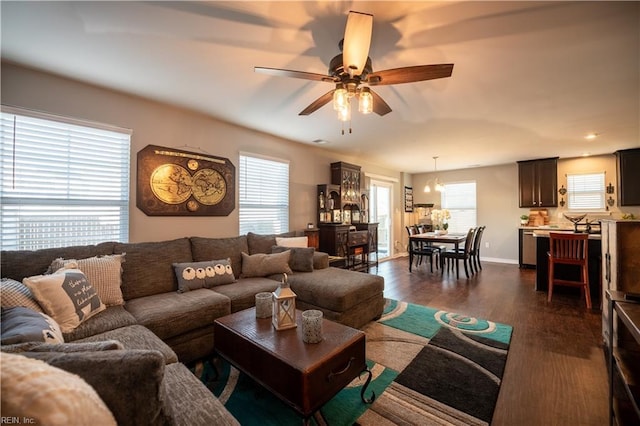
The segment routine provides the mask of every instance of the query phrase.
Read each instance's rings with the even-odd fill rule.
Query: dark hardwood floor
[[[377,274],[385,277],[385,297],[465,314],[511,325],[513,330],[509,354],[492,425],[608,425],[608,382],[601,333],[601,313],[595,301],[593,311],[588,311],[577,293],[555,293],[552,303],[547,303],[546,292],[534,291],[535,270],[520,269],[515,265],[483,262],[483,270],[467,280],[462,270],[460,280],[455,280],[455,273],[429,272],[428,266],[423,264],[408,273],[408,257],[380,262]]]

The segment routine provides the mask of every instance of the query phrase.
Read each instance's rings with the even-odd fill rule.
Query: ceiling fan
[[[441,64],[410,66],[373,72],[371,59],[368,57],[372,32],[373,15],[350,10],[347,20],[344,37],[339,44],[342,53],[331,59],[329,68],[328,75],[299,71],[262,67],[255,67],[255,72],[271,75],[334,83],[335,88],[318,98],[298,114],[309,115],[333,100],[334,109],[338,111],[338,117],[343,121],[350,121],[350,99],[356,95],[359,97],[359,111],[365,113],[374,112],[382,116],[392,111],[389,105],[375,92],[369,87],[374,86],[408,83],[448,77],[452,76],[453,64]]]

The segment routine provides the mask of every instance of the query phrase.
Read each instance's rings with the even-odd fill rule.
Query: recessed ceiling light
[[[590,152],[585,152],[581,155],[584,157],[587,157],[591,155]]]
[[[329,143],[328,141],[321,139],[318,139],[311,141],[316,144],[325,144]]]
[[[590,133],[585,136],[585,139],[590,140],[596,139],[599,135],[600,134],[593,132],[595,133]]]

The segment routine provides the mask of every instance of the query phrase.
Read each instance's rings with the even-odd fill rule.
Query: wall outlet
[[[490,246],[489,242],[485,242],[485,248],[489,248]]]

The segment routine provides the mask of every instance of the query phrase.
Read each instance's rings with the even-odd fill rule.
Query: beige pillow
[[[38,312],[44,312],[42,308],[35,299],[29,288],[25,286],[22,282],[7,278],[2,278],[0,285],[0,303],[3,308],[18,307],[25,307]]]
[[[122,279],[122,263],[126,254],[124,254],[91,257],[79,260],[58,258],[53,261],[49,268],[49,272],[54,272],[62,268],[76,268],[81,270],[95,289],[102,302],[108,306],[123,305],[124,301],[121,289]]]
[[[33,424],[44,425],[116,425],[115,419],[110,411],[94,389],[78,376],[47,364],[42,361],[14,354],[0,353],[1,390],[2,396],[1,409],[3,418],[11,418],[26,419]]]
[[[308,239],[307,235],[302,237],[276,237],[276,245],[286,247],[293,247],[304,248],[308,247]]]
[[[264,277],[270,275],[281,273],[286,273],[290,274],[292,272],[289,266],[289,261],[291,252],[288,250],[281,253],[273,254],[266,254],[260,253],[252,255],[249,255],[243,252],[242,255],[242,275],[244,278],[253,277]]]
[[[104,310],[106,306],[102,303],[95,289],[80,269],[62,269],[53,274],[43,275],[25,278],[23,282],[31,291],[38,302],[46,313],[52,317],[60,326],[63,333],[68,333],[92,316]]]

